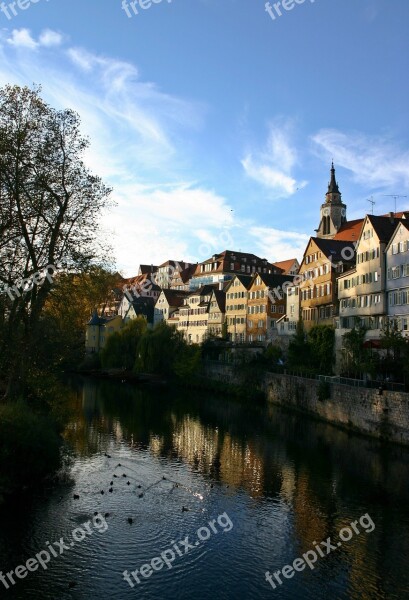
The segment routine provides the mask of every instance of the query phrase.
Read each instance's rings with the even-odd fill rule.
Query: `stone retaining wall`
[[[295,376],[267,373],[264,377],[264,381],[260,382],[265,390],[268,401],[286,407],[307,412],[333,424],[357,431],[361,433],[385,440],[409,445],[409,394],[398,392],[383,391],[382,396],[377,389],[369,389],[331,383],[326,385],[329,392],[329,398],[319,399],[319,381]],[[240,383],[235,376],[231,367],[215,363],[204,366],[206,377],[226,383]]]

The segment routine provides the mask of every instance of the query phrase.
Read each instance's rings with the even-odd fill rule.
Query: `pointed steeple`
[[[335,172],[334,164],[332,161],[331,172],[331,177],[330,182],[328,188],[328,192],[326,193],[335,193],[340,194],[339,190],[337,182],[336,183]]]

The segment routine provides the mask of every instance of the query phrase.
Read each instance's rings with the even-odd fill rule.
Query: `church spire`
[[[335,169],[333,161],[332,160],[331,173],[331,177],[330,182],[328,188],[328,192],[326,193],[335,193],[340,194],[339,190],[338,185],[336,181],[335,174]]]

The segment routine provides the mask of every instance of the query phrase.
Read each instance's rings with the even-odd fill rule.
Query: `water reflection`
[[[201,526],[208,515],[227,511],[235,525],[228,537],[220,536],[199,554],[173,572],[163,573],[143,587],[145,598],[191,597],[210,598],[216,594],[221,598],[266,598],[273,594],[281,598],[296,599],[332,597],[342,599],[409,598],[408,555],[408,499],[409,452],[399,447],[383,449],[377,442],[354,436],[325,424],[272,407],[265,409],[195,392],[132,388],[128,385],[86,380],[70,383],[73,417],[65,432],[65,439],[73,446],[77,458],[73,470],[76,489],[80,490],[83,511],[109,508],[112,513],[110,531],[111,549],[93,554],[92,572],[98,567],[100,578],[85,578],[82,590],[72,597],[105,597],[126,598],[129,591],[120,579],[123,570],[156,554],[174,538]],[[366,513],[370,514],[377,527],[371,534],[362,532],[335,552],[321,560],[313,572],[308,569],[274,590],[265,582],[264,573],[282,568],[323,540],[337,538],[338,531]],[[58,503],[55,498],[41,498],[32,506],[32,535],[13,534],[13,557],[30,550],[47,527],[57,530],[61,522],[61,502],[66,507],[68,518],[78,518],[79,504],[73,506],[71,487]],[[59,574],[39,575],[35,589],[27,582],[20,582],[26,597],[35,598],[39,588],[44,598],[51,598],[61,588]],[[114,492],[109,498],[98,496],[98,490],[117,474]],[[125,516],[132,514],[138,521],[138,536],[130,537],[129,527],[125,529]],[[85,550],[69,568],[79,571],[91,560]],[[5,563],[7,540],[0,533],[0,559]],[[180,506],[188,506],[189,512],[182,516]],[[101,565],[106,559],[108,567],[102,572]],[[128,479],[120,481],[124,468]],[[117,468],[118,457],[124,467]]]

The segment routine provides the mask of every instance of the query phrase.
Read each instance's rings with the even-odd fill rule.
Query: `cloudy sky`
[[[38,0],[13,11],[5,0],[0,17],[0,83],[41,84],[43,97],[56,108],[73,107],[81,116],[83,130],[92,140],[86,159],[91,169],[113,187],[117,206],[102,218],[105,235],[112,238],[118,266],[127,276],[135,273],[140,263],[160,263],[170,258],[198,261],[227,248],[255,253],[274,261],[302,255],[308,237],[315,232],[333,158],[349,219],[359,218],[371,209],[367,200],[373,197],[376,213],[393,210],[394,201],[388,194],[408,195],[397,200],[397,209],[409,208],[409,119],[408,108],[409,2],[405,0],[308,0],[272,19],[265,10],[264,0],[159,0],[149,5],[149,0],[133,3],[137,14],[120,0]]]

